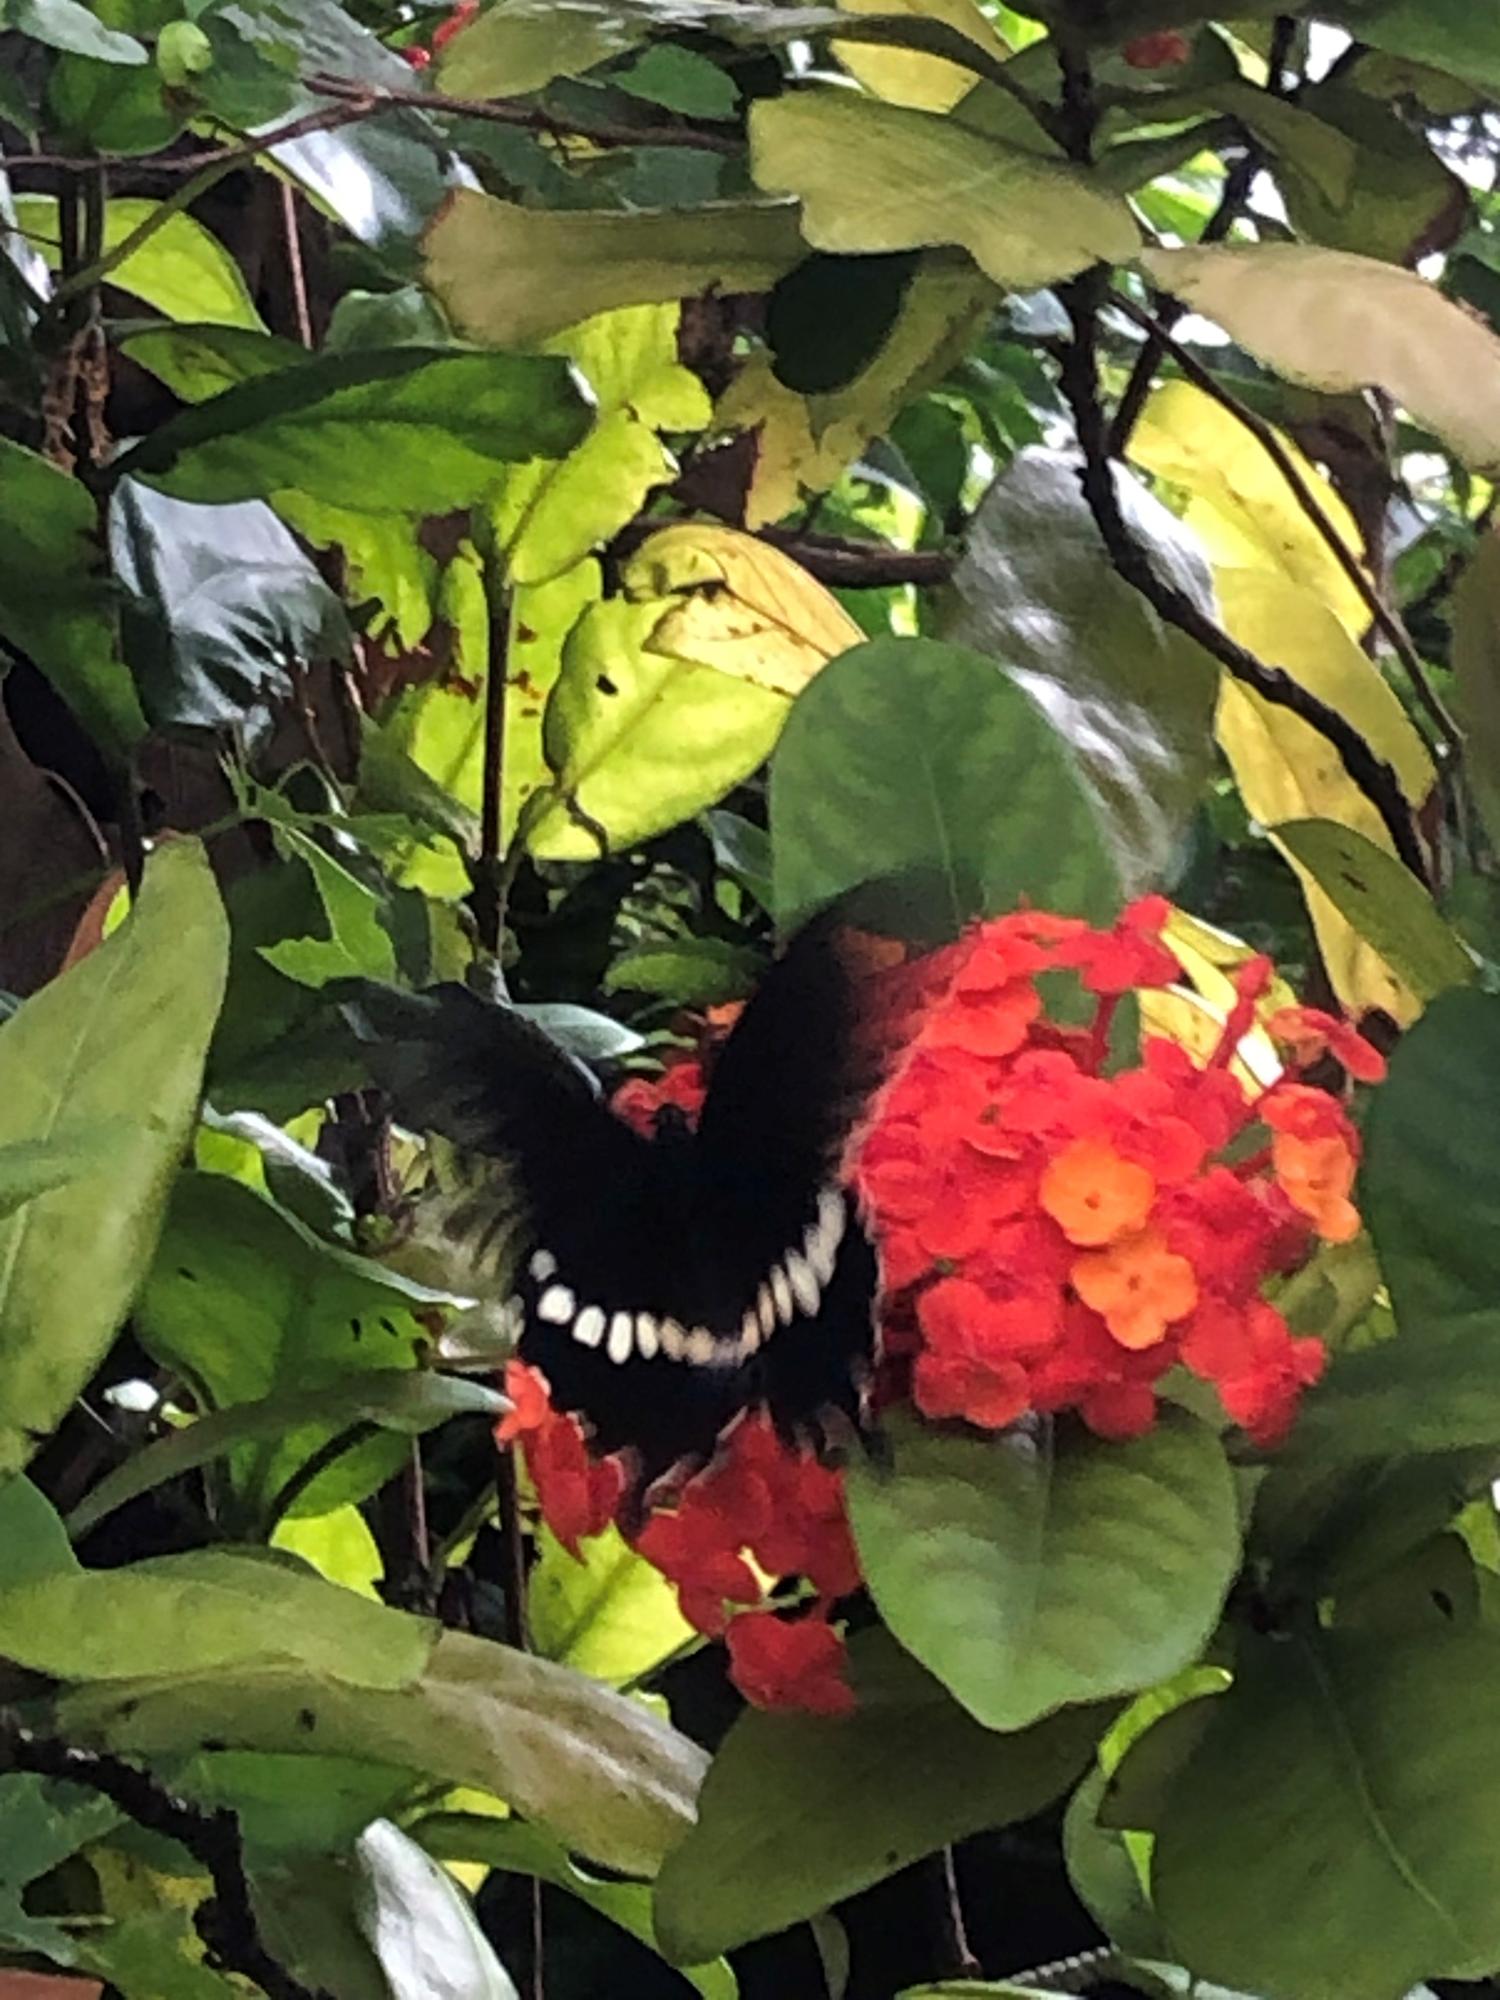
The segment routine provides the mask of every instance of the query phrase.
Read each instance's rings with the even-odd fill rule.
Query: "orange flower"
[[[1272,1160],[1277,1180],[1290,1203],[1311,1220],[1319,1236],[1331,1243],[1349,1242],[1360,1232],[1360,1217],[1350,1198],[1355,1176],[1355,1158],[1343,1138],[1336,1135],[1306,1138],[1282,1130],[1273,1133]]]
[[[1144,1230],[1103,1250],[1087,1251],[1072,1263],[1072,1285],[1084,1303],[1102,1316],[1115,1342],[1130,1350],[1153,1347],[1164,1338],[1169,1324],[1186,1316],[1198,1302],[1196,1274],[1187,1259],[1171,1251],[1157,1231]]]
[[[1143,1227],[1156,1194],[1156,1182],[1148,1169],[1122,1158],[1110,1145],[1084,1138],[1069,1146],[1048,1164],[1041,1178],[1040,1203],[1073,1244],[1089,1247],[1104,1246]]]

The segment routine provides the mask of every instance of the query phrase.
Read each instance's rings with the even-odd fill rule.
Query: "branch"
[[[141,1768],[107,1753],[89,1751],[36,1733],[20,1724],[11,1713],[0,1709],[0,1766],[86,1787],[108,1798],[137,1825],[176,1841],[202,1865],[213,1886],[213,1894],[194,1910],[194,1923],[213,1967],[249,1978],[269,2000],[331,2000],[326,1993],[306,1987],[270,1955],[261,1938],[246,1875],[242,1838],[236,1816],[226,1809],[207,1811],[174,1797]]]
[[[958,561],[955,552],[945,549],[907,551],[878,543],[772,527],[760,529],[758,537],[793,558],[818,581],[837,588],[874,588],[906,584],[935,585],[948,581]]]
[[[1143,328],[1175,362],[1188,380],[1212,398],[1250,432],[1278,470],[1301,510],[1335,559],[1364,604],[1372,620],[1400,660],[1415,693],[1441,735],[1448,756],[1455,759],[1463,750],[1463,733],[1428,678],[1403,623],[1386,604],[1365,569],[1331,521],[1271,425],[1244,404],[1151,314],[1116,293],[1111,302]]]
[[[1392,765],[1381,759],[1341,713],[1308,690],[1282,668],[1271,666],[1237,643],[1180,589],[1160,576],[1124,521],[1116,492],[1098,386],[1095,315],[1107,285],[1107,273],[1089,273],[1060,290],[1075,332],[1061,360],[1061,386],[1073,413],[1083,455],[1081,488],[1116,571],[1146,598],[1166,622],[1195,640],[1238,681],[1271,703],[1296,714],[1335,748],[1351,780],[1377,809],[1398,856],[1421,883],[1430,884],[1430,873],[1414,818]]]
[[[738,128],[718,121],[680,121],[672,125],[636,126],[609,123],[585,125],[521,101],[466,99],[418,89],[390,89],[319,74],[306,80],[306,88],[319,95],[340,99],[359,107],[359,115],[373,115],[393,108],[412,109],[467,117],[503,124],[558,138],[575,138],[602,147],[638,146],[682,147],[736,155],[744,149],[744,135]]]

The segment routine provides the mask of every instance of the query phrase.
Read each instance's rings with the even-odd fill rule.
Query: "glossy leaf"
[[[1486,1777],[1500,1751],[1500,1654],[1492,1634],[1457,1634],[1407,1641],[1322,1634],[1245,1649],[1232,1693],[1209,1705],[1208,1729],[1169,1787],[1157,1824],[1152,1871],[1154,1901],[1177,1951],[1194,1972],[1254,1992],[1295,1992],[1305,2000],[1344,2000],[1354,1990],[1372,2000],[1395,2000],[1424,1975],[1478,1976],[1500,1956],[1500,1931],[1484,1858],[1500,1833],[1499,1806]]]
[[[842,89],[796,92],[755,103],[750,118],[752,172],[758,186],[770,194],[796,196],[802,204],[802,231],[814,248],[834,252],[896,251],[957,242],[997,282],[1024,290],[1051,283],[1099,260],[1118,262],[1135,255],[1138,233],[1124,201],[1095,187],[1084,173],[986,137],[954,119],[857,98]],[[966,190],[963,202],[952,199],[955,184]]]
[[[978,912],[1009,909],[1025,896],[1041,907],[1110,919],[1121,896],[1104,838],[1067,749],[1031,698],[996,665],[972,651],[928,640],[879,639],[853,649],[818,676],[794,707],[773,761],[770,794],[777,917],[787,927],[850,887],[890,872],[937,870],[954,927]]]
[[[308,1751],[371,1759],[421,1772],[448,1785],[473,1786],[503,1798],[582,1856],[628,1874],[651,1874],[690,1825],[706,1759],[699,1748],[637,1703],[566,1668],[463,1634],[445,1632],[417,1680],[384,1690],[290,1668],[225,1671],[203,1677],[127,1682],[117,1690],[76,1693],[61,1705],[63,1727],[129,1752],[172,1755],[213,1744],[273,1752]],[[350,1595],[350,1602],[365,1614],[377,1609]]]
[[[667,1858],[656,1887],[656,1929],[664,1950],[675,1963],[693,1963],[811,1917],[951,1841],[1032,1815],[1066,1788],[1087,1758],[1105,1719],[1105,1710],[1076,1709],[1012,1736],[983,1730],[882,1633],[871,1631],[854,1641],[854,1678],[860,1706],[835,1727],[817,1718],[749,1711],[740,1717],[721,1744],[704,1785],[695,1828]]]
[[[4,26],[15,28],[29,38],[53,49],[75,52],[105,63],[127,66],[145,65],[149,60],[148,50],[136,37],[105,26],[95,13],[77,0],[11,0],[5,11]]]
[[[843,66],[880,99],[913,109],[941,113],[953,110],[975,84],[974,72],[938,56],[925,55],[893,46],[835,40],[832,48]],[[1004,62],[1011,51],[973,0],[850,0],[840,0],[843,6],[855,14],[877,14],[887,19],[896,14],[910,14],[918,18],[942,22],[987,53],[994,62]]]
[[[765,291],[806,253],[792,210],[783,205],[723,205],[679,211],[535,211],[468,189],[452,195],[424,237],[425,277],[459,331],[470,338],[509,347],[525,344],[613,308],[673,301],[711,289],[733,292]]]
[[[927,1429],[914,1419],[892,1420],[893,1467],[850,1466],[848,1499],[863,1575],[888,1628],[980,1722],[993,1729],[1017,1730],[1065,1705],[1126,1693],[1163,1679],[1193,1660],[1212,1631],[1240,1558],[1233,1481],[1216,1435],[1186,1413],[1167,1410],[1146,1437],[1108,1444],[1071,1431],[1058,1439],[956,1437]]]
[[[358,1925],[379,1962],[393,2000],[518,2000],[517,1989],[495,1955],[460,1889],[450,1876],[390,1820],[377,1818],[359,1835],[353,1854],[361,1877],[354,1896]]]
[[[1264,243],[1246,246],[1144,251],[1139,261],[1149,277],[1223,328],[1258,359],[1294,381],[1334,393],[1377,386],[1447,442],[1463,461],[1481,470],[1500,469],[1500,338],[1416,274],[1370,258],[1298,244]]]
[[[46,1193],[107,1167],[116,1138],[128,1135],[129,1127],[122,1121],[105,1120],[93,1129],[33,1140],[20,1140],[0,1145],[0,1220]]]
[[[175,1170],[193,1127],[205,1056],[224,988],[227,938],[222,908],[203,851],[195,842],[165,844],[150,860],[138,905],[125,925],[87,957],[32,998],[0,1030],[0,1143],[87,1139],[99,1119],[119,1120],[107,1162],[0,1220],[0,1463],[14,1469],[58,1422],[110,1344],[148,1270]]]
[[[121,756],[144,734],[145,721],[128,674],[118,654],[113,603],[99,566],[97,509],[88,488],[42,457],[10,441],[0,441],[0,636],[31,656],[105,753]]]
[[[482,499],[495,489],[507,462],[562,455],[579,442],[590,425],[588,405],[565,363],[546,356],[498,356],[398,348],[326,356],[234,386],[167,421],[114,462],[115,476],[127,474],[179,499],[206,502],[249,500],[292,487],[328,502],[374,513],[441,513]]]
[[[1196,644],[1165,625],[1110,564],[1079,488],[1076,465],[1059,453],[1036,448],[1021,453],[985,497],[971,526],[965,554],[953,577],[958,603],[941,625],[945,637],[994,658],[1041,709],[1070,748],[1108,837],[1125,892],[1138,894],[1170,874],[1184,827],[1199,799],[1212,759],[1211,726],[1220,670]],[[1132,531],[1160,572],[1171,577],[1210,616],[1214,604],[1211,578],[1195,540],[1137,483],[1121,477],[1117,490]]]

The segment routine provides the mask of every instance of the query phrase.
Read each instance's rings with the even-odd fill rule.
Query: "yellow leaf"
[[[376,1582],[383,1572],[383,1562],[378,1547],[357,1506],[350,1503],[320,1515],[283,1517],[271,1536],[272,1546],[298,1554],[328,1580],[380,1602]]]
[[[1343,714],[1378,757],[1392,765],[1407,801],[1419,808],[1435,782],[1431,758],[1392,690],[1328,608],[1311,591],[1261,570],[1224,570],[1216,577],[1225,624],[1232,636]],[[1391,841],[1378,811],[1349,777],[1334,747],[1308,723],[1225,677],[1221,692],[1216,729],[1249,812],[1268,829],[1285,820],[1329,819],[1351,827],[1391,853]],[[1348,923],[1307,872],[1295,864],[1331,983],[1342,1004],[1355,1015],[1378,1007],[1405,1025],[1420,1013],[1420,1000]]]
[[[827,661],[862,640],[863,632],[833,596],[786,555],[750,535],[708,523],[684,523],[663,529],[646,541],[621,575],[626,594],[637,600],[665,599],[673,602],[650,633],[649,651],[710,667],[780,695],[795,696]]]
[[[831,46],[840,63],[870,91],[891,103],[940,113],[950,111],[975,86],[975,73],[942,58],[868,43],[836,41]],[[973,0],[837,0],[846,11],[883,15],[906,14],[942,22],[958,31],[996,61],[1005,61],[1012,52]]]
[[[1176,1041],[1200,1063],[1206,1062],[1218,1045],[1237,997],[1230,974],[1256,955],[1243,941],[1174,906],[1162,931],[1163,940],[1176,958],[1191,986],[1142,990],[1138,996],[1143,1031]],[[1276,1049],[1262,1023],[1281,1007],[1293,1004],[1297,996],[1285,981],[1276,976],[1256,1006],[1257,1023],[1241,1038],[1230,1070],[1245,1088],[1257,1091],[1271,1085],[1282,1071]]]
[[[1280,470],[1249,430],[1211,396],[1185,381],[1162,384],[1149,398],[1131,438],[1129,454],[1142,468],[1186,490],[1190,497],[1184,518],[1199,536],[1215,567],[1269,570],[1303,586],[1333,612],[1348,634],[1358,638],[1370,623],[1363,600],[1300,505]],[[1343,544],[1358,558],[1363,545],[1354,518],[1330,483],[1287,437],[1278,434],[1281,444]]]

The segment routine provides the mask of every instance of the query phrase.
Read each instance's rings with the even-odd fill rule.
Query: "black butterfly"
[[[839,1166],[851,1131],[879,1080],[879,1064],[859,1026],[859,976],[848,952],[848,913],[835,908],[809,922],[770,969],[719,1052],[697,1130],[669,1116],[647,1140],[608,1110],[593,1075],[520,1014],[451,985],[412,995],[367,986],[347,1012],[371,1045],[372,1069],[404,1125],[437,1133],[489,1161],[454,1220],[458,1235],[514,1276],[505,1309],[522,1358],[546,1375],[554,1405],[582,1416],[597,1454],[628,1448],[635,1456],[637,1493],[672,1466],[706,1460],[728,1423],[746,1406],[766,1406],[780,1432],[822,1445],[830,1412],[863,1430],[863,1390],[873,1362],[876,1259]]]

